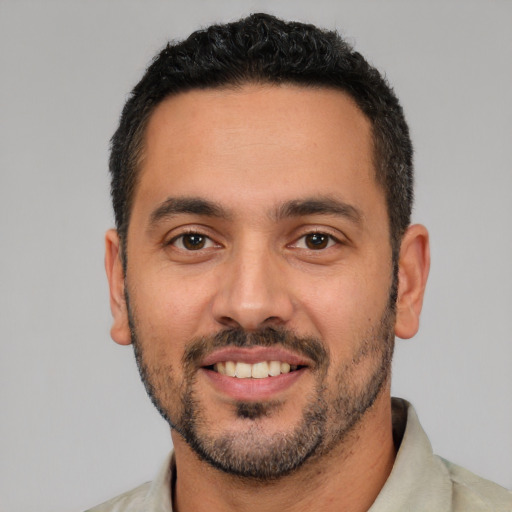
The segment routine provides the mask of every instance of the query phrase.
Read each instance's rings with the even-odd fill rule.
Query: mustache
[[[329,352],[320,339],[310,336],[299,336],[292,331],[284,328],[267,327],[261,330],[248,332],[241,328],[231,328],[220,331],[212,335],[193,339],[185,350],[182,361],[185,368],[196,368],[207,355],[219,348],[232,347],[242,348],[259,347],[270,347],[279,346],[309,358],[318,367],[325,366],[329,360]]]

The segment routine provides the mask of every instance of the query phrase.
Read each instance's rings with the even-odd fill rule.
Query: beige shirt
[[[482,478],[433,454],[432,448],[428,439],[420,424],[414,408],[405,400],[393,399],[393,428],[395,441],[400,447],[391,474],[371,508],[368,512],[479,512],[483,511],[504,512],[512,512],[512,492],[496,484]],[[153,482],[148,482],[87,512],[172,512],[172,484],[175,474],[175,460],[171,454]]]

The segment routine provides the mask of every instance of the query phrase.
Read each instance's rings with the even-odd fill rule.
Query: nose
[[[215,320],[222,325],[231,328],[242,328],[248,331],[253,331],[266,327],[283,327],[291,319],[293,311],[293,302],[280,260],[279,256],[271,253],[268,247],[258,248],[251,247],[244,250],[240,250],[229,259],[225,264],[220,278],[221,282],[214,298],[212,310]]]

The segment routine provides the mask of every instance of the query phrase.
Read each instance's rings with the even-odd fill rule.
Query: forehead
[[[144,138],[144,148],[136,197],[160,196],[161,201],[170,193],[194,196],[211,195],[234,202],[260,201],[263,196],[274,201],[295,199],[299,196],[332,193],[364,195],[368,188],[375,189],[371,124],[349,96],[337,90],[286,85],[258,85],[250,84],[239,88],[195,90],[167,98],[156,108],[149,121]]]

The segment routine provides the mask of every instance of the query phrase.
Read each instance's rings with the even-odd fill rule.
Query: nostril
[[[247,318],[240,322],[229,316],[222,316],[216,320],[222,325],[226,327],[233,328],[241,328],[247,331],[255,331],[260,329],[263,327],[282,327],[286,321],[277,316],[270,316],[261,321],[254,319]]]
[[[284,324],[284,320],[277,316],[272,316],[267,318],[266,318],[262,324],[264,326],[273,326],[280,325]]]
[[[225,326],[232,328],[240,328],[241,326],[239,322],[228,316],[221,316],[218,320],[219,323]]]

